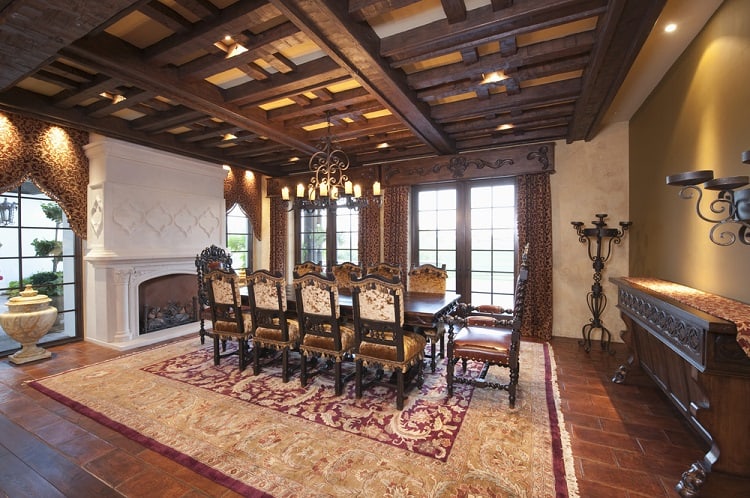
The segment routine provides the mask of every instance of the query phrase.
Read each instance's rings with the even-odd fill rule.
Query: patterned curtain
[[[261,241],[261,218],[262,214],[261,207],[262,205],[261,200],[260,183],[255,174],[248,175],[245,169],[231,168],[224,182],[224,196],[227,212],[237,203],[244,213],[251,221],[255,238]]]
[[[359,216],[359,221],[358,242],[360,262],[365,266],[369,264],[380,260],[380,246],[381,242],[380,227],[380,206],[374,202],[374,196],[368,195],[369,204],[365,207],[360,209]]]
[[[287,212],[284,201],[279,197],[274,197],[270,199],[270,230],[271,234],[270,245],[270,271],[273,272],[279,271],[286,276],[287,246],[287,236],[288,232],[287,223]]]
[[[384,190],[383,198],[384,224],[385,229],[383,238],[384,254],[384,261],[401,265],[402,271],[402,279],[404,283],[408,269],[408,238],[409,234],[408,215],[410,186],[393,186]]]
[[[528,242],[530,246],[528,259],[529,273],[525,301],[525,312],[523,316],[522,335],[548,340],[552,337],[552,257],[551,196],[549,173],[542,174],[521,175],[516,178],[519,250]]]
[[[87,239],[87,191],[89,180],[89,164],[83,148],[89,141],[89,133],[55,125],[9,113],[0,113],[0,193],[16,188],[28,179],[34,182],[47,196],[58,204],[65,214],[73,232],[82,239]]]

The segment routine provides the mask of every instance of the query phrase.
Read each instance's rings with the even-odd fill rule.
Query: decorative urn
[[[31,285],[26,285],[25,289],[17,296],[10,299],[5,305],[9,308],[7,312],[0,314],[0,326],[4,329],[8,336],[22,345],[22,349],[9,357],[10,362],[20,364],[47,358],[51,356],[50,352],[36,345],[39,340],[45,335],[56,321],[58,312],[56,308],[48,305],[52,301],[49,297],[34,290]]]

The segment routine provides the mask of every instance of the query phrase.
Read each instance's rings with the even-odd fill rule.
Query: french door
[[[412,199],[412,261],[415,265],[429,263],[440,267],[444,264],[449,276],[447,290],[459,292],[464,302],[493,304],[510,309],[513,305],[516,258],[515,184],[511,177],[493,180],[458,182],[447,184],[423,185],[414,187]]]

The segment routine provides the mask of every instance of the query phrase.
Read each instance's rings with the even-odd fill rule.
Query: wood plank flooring
[[[0,497],[101,497],[116,496],[139,497],[230,497],[236,494],[50,399],[25,385],[26,381],[117,356],[117,351],[84,342],[50,348],[53,359],[20,366],[11,364],[6,358],[0,359]],[[556,338],[551,341],[556,362],[564,419],[570,433],[581,498],[653,498],[678,496],[673,488],[683,471],[702,456],[705,450],[701,441],[690,432],[688,426],[649,378],[635,369],[629,376],[625,385],[612,384],[609,378],[626,357],[623,344],[612,345],[617,354],[611,356],[595,347],[587,354],[574,339]]]

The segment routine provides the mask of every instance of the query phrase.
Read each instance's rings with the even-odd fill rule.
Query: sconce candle
[[[680,186],[679,197],[683,199],[691,199],[696,193],[696,213],[698,217],[705,221],[713,224],[709,232],[709,237],[712,242],[721,246],[731,245],[738,240],[744,244],[750,245],[750,188],[746,188],[750,183],[750,178],[746,176],[737,176],[718,178],[713,178],[713,170],[700,170],[666,176],[666,185]],[[718,216],[707,216],[701,205],[703,191],[697,184],[704,183],[703,189],[717,191],[717,198],[709,203],[708,210]],[[743,163],[750,164],[750,150],[743,152],[741,156]],[[729,228],[734,224],[738,234],[733,233]]]

